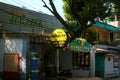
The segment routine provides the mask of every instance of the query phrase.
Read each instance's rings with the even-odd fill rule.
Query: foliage
[[[92,28],[88,28],[87,31],[86,29],[84,33],[83,31],[82,37],[86,39],[87,39],[88,42],[91,43],[96,41],[97,39],[97,31],[96,30]]]
[[[66,19],[72,21],[70,20],[75,20],[80,23],[77,23],[81,25],[78,27],[77,25],[76,29],[80,29],[80,31],[82,27],[83,29],[82,25],[83,26],[88,28],[84,28],[80,36],[84,37],[91,43],[96,40],[97,36],[97,35],[96,31],[91,28],[90,28],[86,26],[90,26],[86,23],[91,22],[93,22],[93,20],[97,17],[105,18],[107,16],[111,16],[114,12],[117,13],[118,13],[119,10],[118,9],[119,7],[115,7],[118,5],[117,0],[110,0],[112,1],[108,0],[110,1],[106,0],[95,0],[97,1],[91,0],[63,0],[64,3],[63,8],[63,9],[65,13],[65,17]],[[114,9],[116,8],[116,10]],[[93,24],[95,23],[91,23]],[[79,32],[78,33],[79,35]]]
[[[82,35],[85,31],[86,30],[92,25],[94,24],[94,19],[97,17],[103,18],[107,16],[110,16],[113,12],[114,10],[114,13],[118,14],[116,15],[120,14],[120,8],[119,1],[117,0],[63,0],[64,3],[63,8],[65,15],[66,20],[70,21],[69,20],[77,21],[79,24],[80,25],[76,27],[78,28],[74,30],[69,24],[69,23],[62,18],[57,11],[55,6],[53,2],[55,0],[49,0],[50,6],[52,7],[50,7],[46,4],[45,0],[42,0],[44,4],[44,8],[45,7],[54,14],[54,15],[64,26],[68,31],[69,34],[68,39],[66,42],[66,44],[70,42],[76,38],[77,37],[82,36]],[[112,5],[111,4],[111,3],[115,5],[114,6]],[[90,22],[90,24],[87,23]]]
[[[63,9],[65,13],[65,17],[67,20],[76,19],[79,21],[82,20],[87,21],[91,21],[95,19],[95,18],[99,16],[99,17],[103,18],[107,16],[108,14],[109,16],[111,11],[112,13],[112,9],[115,8],[116,8],[114,12],[117,13],[119,12],[119,8],[118,4],[119,6],[118,2],[119,4],[118,0],[95,0],[97,1],[93,0],[63,0],[64,3],[63,8]],[[111,2],[112,3],[117,4],[113,6],[112,6]],[[105,12],[108,10],[110,12]],[[106,2],[106,6],[105,4]]]
[[[87,39],[88,42],[91,43],[97,40],[97,31],[95,29],[91,28],[88,28],[82,32],[81,35],[80,37],[79,35],[79,37]],[[77,22],[79,21],[70,20],[68,23],[70,27],[73,31],[74,32],[76,32],[79,28],[81,25]]]

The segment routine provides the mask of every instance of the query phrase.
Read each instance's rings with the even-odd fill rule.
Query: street
[[[105,78],[93,77],[77,77],[73,78],[69,78],[68,80],[120,80],[120,77],[109,78]]]
[[[95,77],[73,77],[71,78],[56,78],[58,79],[54,78],[50,78],[49,80],[120,80],[120,77],[109,78],[105,78]],[[0,80],[6,80],[1,78],[0,78]],[[36,80],[40,80],[42,79],[38,79]],[[42,80],[46,80],[48,79],[44,79]]]
[[[76,77],[68,78],[64,77],[60,77],[58,78],[51,78],[48,80],[120,80],[120,77],[109,78],[105,78],[95,77]]]
[[[104,80],[98,77],[76,77],[74,78],[70,78],[67,80]]]

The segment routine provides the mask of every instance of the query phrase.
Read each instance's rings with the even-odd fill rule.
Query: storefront
[[[79,46],[81,45],[77,43],[79,42],[74,42],[70,44],[72,45],[70,50],[64,51],[59,55],[61,55],[60,58],[60,66],[61,66],[65,69],[70,69],[72,73],[72,76],[89,76],[106,77],[112,77],[119,76],[120,74],[120,67],[119,69],[120,63],[120,56],[119,52],[120,54],[119,48],[110,46],[97,44],[90,47],[87,46],[89,45],[82,47],[84,46]]]
[[[91,71],[90,73],[91,69],[91,64],[90,66],[91,61],[89,60],[91,60],[90,56],[91,56],[90,52],[91,50],[91,46],[88,42],[84,41],[86,39],[78,38],[77,39],[71,42],[70,45],[70,51],[68,50],[60,54],[61,55],[60,58],[60,66],[61,66],[65,69],[70,69],[72,73],[72,75],[73,77],[78,76],[91,76]],[[76,40],[79,39],[81,40]]]
[[[112,77],[119,76],[119,71],[120,71],[119,67],[120,63],[120,56],[118,51],[116,47],[107,46],[103,45],[96,45],[96,49],[95,60],[95,76],[102,77]]]
[[[18,75],[17,79],[26,80],[26,77],[32,77],[28,75],[33,72],[41,72],[38,70],[30,70],[30,64],[35,61],[34,60],[38,60],[39,65],[36,63],[38,65],[37,68],[37,69],[41,69],[41,65],[42,66],[44,67],[42,61],[41,62],[45,49],[48,48],[44,45],[48,44],[48,36],[47,34],[51,33],[54,29],[63,27],[62,26],[62,24],[53,16],[37,12],[25,9],[24,9],[14,6],[2,3],[0,3],[0,64],[0,75],[5,78],[14,78],[14,73],[11,72],[15,72],[19,74]],[[10,63],[13,63],[13,67],[11,64],[9,64],[9,58],[11,61]],[[36,50],[36,51],[33,50],[33,46],[35,46]],[[30,57],[34,55],[33,54],[38,57]],[[19,61],[14,63],[14,60]],[[11,66],[11,68],[7,67],[5,66]],[[15,68],[15,69],[12,68],[16,67]],[[28,74],[27,76],[26,73]],[[32,58],[33,60],[31,60]],[[44,47],[46,48],[43,48]],[[9,76],[11,77],[8,77]]]

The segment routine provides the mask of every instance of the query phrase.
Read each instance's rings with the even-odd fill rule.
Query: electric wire
[[[35,20],[40,21],[46,22],[47,21],[35,19],[26,17],[22,17],[15,15],[12,13],[1,8],[0,9],[0,10],[8,14],[18,17],[23,18],[29,21]]]
[[[8,1],[9,0],[4,0],[6,4],[7,2],[8,4],[11,3],[10,0]]]
[[[33,18],[24,17],[25,20],[27,20],[27,21],[38,20],[38,21],[41,21],[41,24],[43,22],[46,23],[46,21],[42,19],[43,20],[33,19]],[[8,14],[13,15],[13,16],[16,16],[21,18],[21,17],[13,14],[12,12],[9,12],[10,11],[4,10],[4,9],[0,8],[0,10]],[[14,0],[12,0],[15,1],[17,4],[21,4]],[[3,21],[0,22],[7,23]],[[12,24],[8,22],[7,24]],[[8,2],[7,0],[4,0]],[[22,1],[21,1],[23,3]],[[18,25],[16,24],[16,25]],[[24,3],[25,4],[25,3]],[[22,18],[23,18],[23,17]],[[21,24],[22,25],[22,24]],[[43,27],[43,26],[42,26]],[[48,27],[47,27],[48,28]]]
[[[31,6],[28,4],[22,1],[18,0],[17,1],[15,0],[11,0],[18,4],[23,5],[21,6],[25,6],[26,9],[28,5],[29,8],[32,8],[32,10],[39,10],[35,8],[36,7]]]
[[[16,0],[28,6],[29,7],[34,8],[32,9],[36,10],[38,9],[34,7],[20,0]]]
[[[21,18],[20,16],[15,15],[10,12],[0,8],[0,10],[10,15],[16,16],[16,17],[20,17]],[[29,21],[32,21],[32,20],[37,20],[37,19],[27,18],[26,16],[24,19]],[[9,22],[1,21],[0,22],[7,23],[7,24],[13,24]],[[52,29],[47,27],[47,30],[51,30]],[[41,28],[43,28],[43,25],[41,25]],[[41,24],[43,20],[38,20],[41,21]],[[18,24],[15,24],[15,25],[18,25]],[[21,25],[23,25],[21,24]],[[23,17],[22,17],[23,18]],[[32,20],[31,20],[32,19]],[[46,21],[45,21],[46,22]],[[46,29],[46,28],[45,28]]]

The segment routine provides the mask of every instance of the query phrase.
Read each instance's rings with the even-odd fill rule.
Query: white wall
[[[114,74],[113,65],[113,56],[106,56],[105,59],[105,77],[106,77],[111,75],[112,77],[113,72]],[[110,59],[110,60],[109,61],[109,59]]]
[[[110,21],[110,23],[108,24],[115,26],[116,27],[120,27],[120,22],[118,21]]]
[[[11,53],[9,54],[16,53],[20,54],[20,55],[22,58],[20,64],[22,72],[24,72],[25,74],[26,70],[26,54],[25,56],[26,51],[25,53],[26,49],[27,46],[24,46],[28,43],[25,41],[23,40],[25,39],[0,39],[0,72],[4,71],[3,70],[3,57],[5,53]],[[24,52],[24,56],[23,54]]]
[[[72,75],[73,77],[77,77],[80,76],[78,77],[83,76],[89,76],[89,70],[83,70],[77,69],[79,70],[73,70],[72,67],[73,69],[72,62],[72,52],[70,51],[64,51],[60,53],[60,66],[64,67],[62,68],[65,69],[71,69]]]

